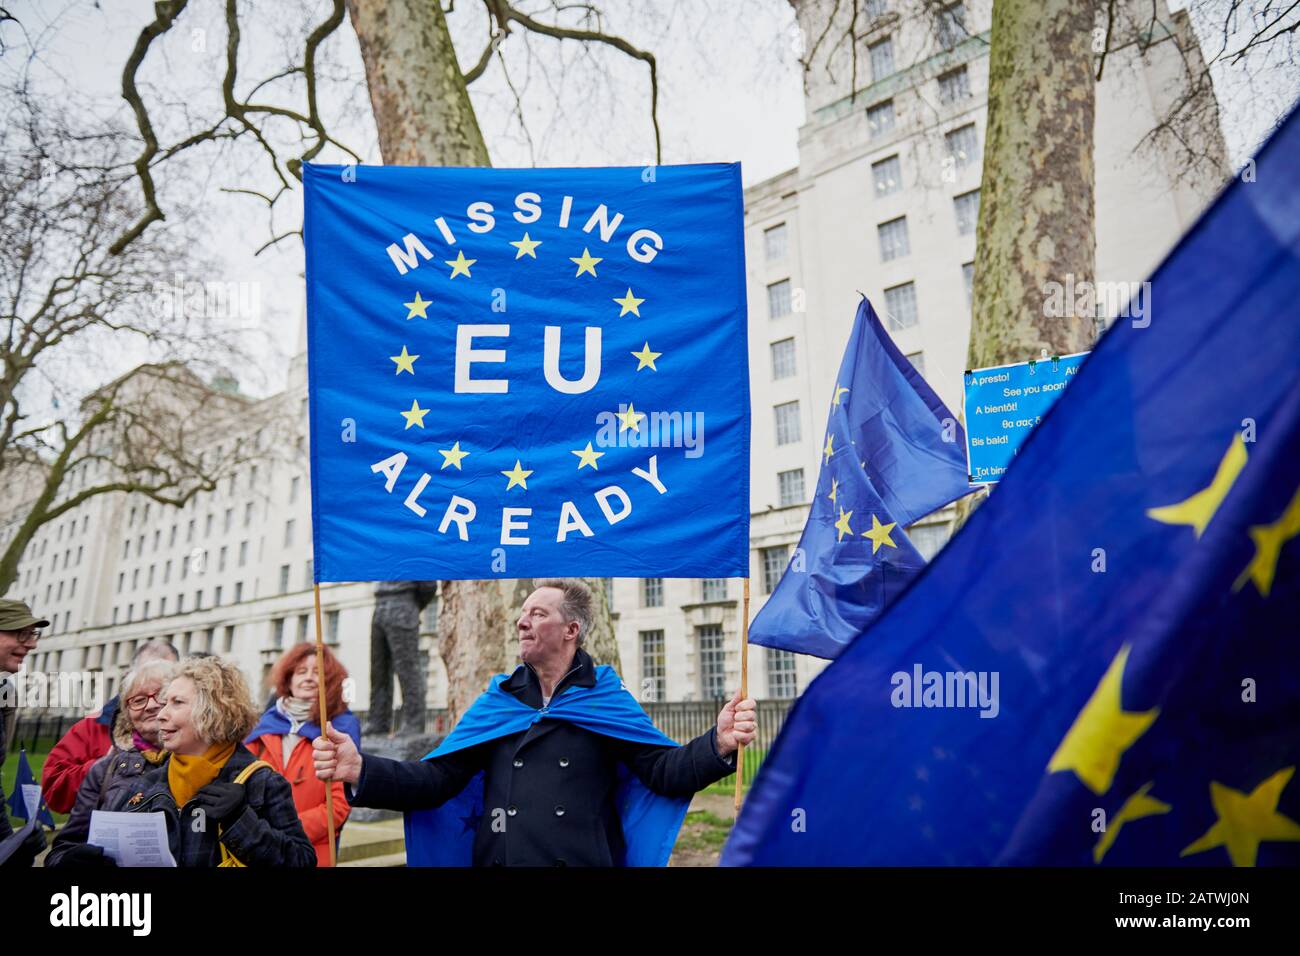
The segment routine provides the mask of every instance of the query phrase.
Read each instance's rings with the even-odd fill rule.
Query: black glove
[[[58,862],[59,866],[74,866],[117,867],[116,861],[105,853],[102,847],[89,844],[79,844],[70,847],[61,853]]]
[[[214,782],[206,785],[197,792],[192,802],[203,810],[210,820],[224,824],[232,823],[242,812],[246,804],[246,793],[243,785],[232,783]]]
[[[16,867],[29,867],[34,863],[35,859],[46,847],[46,839],[39,825],[32,829],[5,862],[5,866]],[[0,812],[5,812],[4,808],[0,807]]]

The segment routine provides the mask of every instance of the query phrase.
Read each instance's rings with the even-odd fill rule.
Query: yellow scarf
[[[171,793],[178,808],[183,808],[200,789],[213,781],[235,751],[235,742],[214,744],[202,755],[172,754],[168,766],[168,782]]]
[[[152,765],[158,765],[168,756],[168,752],[160,749],[152,749],[150,750],[144,750],[140,751],[141,756]]]

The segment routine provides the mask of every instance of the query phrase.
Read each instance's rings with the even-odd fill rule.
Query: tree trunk
[[[440,5],[436,0],[347,0],[348,13],[360,44],[383,159],[388,165],[489,166],[490,161]],[[446,667],[450,716],[455,722],[496,674],[511,670],[518,660],[514,625],[521,603],[532,589],[532,579],[511,580],[449,581],[442,584],[438,615],[439,652]],[[600,580],[588,580],[597,594],[597,619],[585,645],[597,662],[619,666],[618,652]]]
[[[1059,316],[1050,299],[1051,283],[1095,281],[1094,83],[1091,39],[1094,26],[1094,4],[1085,0],[999,0],[993,6],[986,136],[977,238],[968,368],[1036,359],[1043,348],[1053,355],[1087,350],[1093,340],[1094,316],[1069,316]]]

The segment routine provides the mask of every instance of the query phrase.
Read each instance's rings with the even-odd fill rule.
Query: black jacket
[[[112,811],[165,813],[171,852],[179,867],[215,867],[221,862],[220,841],[245,866],[315,867],[317,862],[316,851],[301,826],[288,781],[269,767],[256,771],[245,784],[246,802],[241,814],[231,823],[222,827],[219,841],[217,824],[202,826],[195,821],[193,801],[178,809],[168,786],[167,762],[145,769],[135,778],[137,786],[116,786],[105,792],[99,809]],[[240,743],[214,780],[222,783],[233,782],[240,772],[256,758]]]
[[[619,762],[627,766],[650,790],[663,795],[688,796],[735,771],[735,760],[718,756],[714,729],[679,747],[635,743],[602,736],[562,720],[542,719],[524,731],[432,760],[402,762],[367,755],[350,801],[355,806],[406,811],[434,808],[459,793],[479,770],[484,771],[484,814],[477,826],[473,855],[474,866],[612,865],[623,847],[623,836],[614,800]],[[543,706],[540,682],[531,667],[521,664],[501,688],[536,710]],[[571,672],[554,688],[557,695],[569,686],[594,687],[597,678],[591,656],[578,649]]]
[[[78,790],[75,803],[64,826],[55,838],[43,865],[47,867],[59,867],[68,849],[86,843],[89,832],[91,814],[96,810],[112,806],[141,790],[142,777],[154,768],[135,747],[123,747],[115,743],[112,750],[91,767]],[[120,790],[130,790],[124,797],[119,794]]]

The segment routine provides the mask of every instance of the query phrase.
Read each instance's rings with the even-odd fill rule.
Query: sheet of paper
[[[123,867],[176,867],[169,847],[165,814],[161,812],[144,813],[138,812],[114,812],[97,810],[92,812],[87,843],[102,847],[107,855]]]
[[[22,784],[22,791],[25,805],[27,809],[27,819],[29,820],[36,816],[38,810],[41,804],[41,790],[39,784]]]

